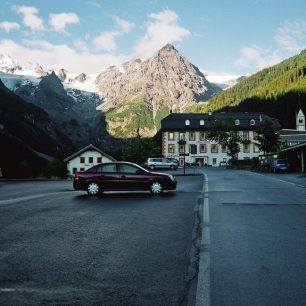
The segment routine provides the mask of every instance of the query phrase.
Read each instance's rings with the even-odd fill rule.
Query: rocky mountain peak
[[[96,82],[101,94],[105,98],[105,102],[98,108],[105,112],[112,110],[113,113],[120,108],[128,109],[129,105],[137,101],[137,106],[143,109],[144,105],[152,117],[152,121],[151,128],[146,130],[143,134],[147,136],[154,134],[158,128],[161,113],[165,116],[171,110],[181,112],[188,106],[200,101],[206,101],[221,89],[209,83],[201,72],[177,51],[171,44],[167,44],[150,58],[144,61],[137,59],[125,63],[121,67],[111,67],[97,77]],[[108,122],[111,133],[112,123]],[[114,128],[118,129],[118,121]],[[129,120],[125,118],[126,123]],[[135,121],[132,118],[130,122]]]

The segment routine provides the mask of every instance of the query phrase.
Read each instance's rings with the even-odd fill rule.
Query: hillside
[[[0,157],[0,165],[6,177],[27,177],[37,175],[47,161],[39,157],[44,154],[53,156],[62,155],[67,155],[75,149],[70,140],[64,136],[50,118],[46,112],[36,106],[26,102],[5,87],[0,79],[0,140],[1,144]]]
[[[206,101],[222,89],[208,82],[202,73],[176,50],[172,45],[167,44],[150,58],[144,61],[138,59],[129,61],[120,67],[112,66],[98,76],[96,81],[99,90],[105,99],[105,101],[98,109],[105,112],[108,131],[113,135],[120,137],[131,137],[136,136],[138,127],[141,136],[153,136],[160,127],[160,120],[172,111],[181,112],[187,107],[201,101]]]
[[[295,124],[295,115],[297,108],[301,107],[305,113],[306,109],[306,49],[299,54],[290,58],[272,67],[262,70],[229,89],[220,93],[211,99],[207,105],[197,105],[190,108],[189,111],[196,112],[203,112],[220,110],[235,111],[262,111],[273,117],[277,117],[283,126],[293,128]]]

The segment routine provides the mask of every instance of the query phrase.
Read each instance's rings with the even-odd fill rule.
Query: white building
[[[180,166],[184,166],[184,162],[189,163],[199,163],[200,165],[217,166],[230,159],[226,152],[226,148],[215,142],[207,139],[207,135],[214,121],[232,121],[242,137],[246,142],[240,145],[240,152],[237,159],[251,159],[258,156],[263,153],[260,150],[254,139],[256,135],[256,130],[264,119],[270,120],[275,128],[281,128],[278,120],[270,117],[262,113],[227,113],[223,112],[221,113],[198,114],[192,113],[171,113],[161,121],[162,139],[162,154],[167,157],[178,158]],[[186,144],[178,144],[181,139],[185,140]]]
[[[98,148],[90,144],[90,145],[82,149],[70,156],[65,159],[64,158],[64,162],[67,162],[67,170],[69,174],[69,175],[73,175],[75,171],[84,171],[93,166],[98,164],[103,163],[114,161],[116,160]]]

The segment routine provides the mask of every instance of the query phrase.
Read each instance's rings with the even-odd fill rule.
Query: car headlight
[[[171,181],[175,181],[175,179],[173,175],[169,175],[169,177]]]

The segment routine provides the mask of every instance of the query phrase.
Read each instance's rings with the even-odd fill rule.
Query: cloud
[[[214,83],[225,83],[229,81],[235,80],[241,76],[241,75],[234,74],[226,72],[219,72],[209,71],[205,71],[205,76],[208,81]]]
[[[14,6],[11,8],[23,17],[23,24],[28,27],[30,27],[33,32],[44,31],[45,29],[43,24],[43,20],[37,16],[38,12],[39,12],[38,9],[32,6]]]
[[[274,38],[277,43],[279,44],[280,48],[291,53],[297,53],[301,51],[301,50],[305,48],[306,21],[297,20],[299,21],[291,22],[286,22],[283,26],[278,28],[276,34]]]
[[[93,42],[96,48],[96,49],[101,50],[113,51],[114,50],[117,48],[116,40],[117,39],[115,38],[122,34],[118,31],[111,31],[107,32],[103,32],[99,35],[93,39]]]
[[[18,30],[20,29],[20,25],[18,23],[14,22],[12,22],[4,21],[0,23],[0,28],[4,30],[7,34],[8,33],[12,30]]]
[[[19,44],[11,40],[0,40],[0,49],[3,54],[7,54],[20,62],[32,62],[35,58],[35,62],[41,64],[45,70],[65,68],[71,73],[78,73],[82,72],[89,73],[99,73],[101,72],[111,65],[119,65],[128,60],[127,56],[121,55],[115,56],[108,54],[96,54],[85,52],[78,52],[71,48],[65,44],[52,44],[44,40],[28,40],[23,42],[23,44]]]
[[[124,19],[120,18],[116,16],[114,18],[120,30],[124,33],[129,33],[135,26],[135,24],[128,21]]]
[[[118,37],[128,33],[135,27],[135,24],[128,21],[115,16],[114,18],[117,25],[118,29],[111,31],[106,31],[99,34],[101,35],[96,36],[92,41],[95,46],[97,50],[101,50],[112,51],[117,49],[117,44],[116,40]]]
[[[281,61],[281,57],[279,55],[277,49],[276,51],[272,51],[269,49],[265,49],[255,45],[254,45],[250,47],[244,47],[240,52],[240,56],[235,62],[236,65],[242,68],[251,68],[256,67],[256,69],[262,69],[276,64]]]
[[[169,10],[165,10],[158,13],[153,13],[148,16],[150,20],[147,26],[146,32],[142,39],[138,42],[134,48],[135,57],[136,56],[143,58],[149,57],[155,52],[168,43],[179,42],[191,34],[190,31],[178,25],[179,17],[174,11]]]
[[[80,21],[78,15],[77,15],[74,13],[61,13],[57,14],[50,14],[49,17],[50,18],[49,22],[52,27],[54,31],[59,32],[65,33],[67,34],[66,30],[66,26],[69,24],[78,24]]]

